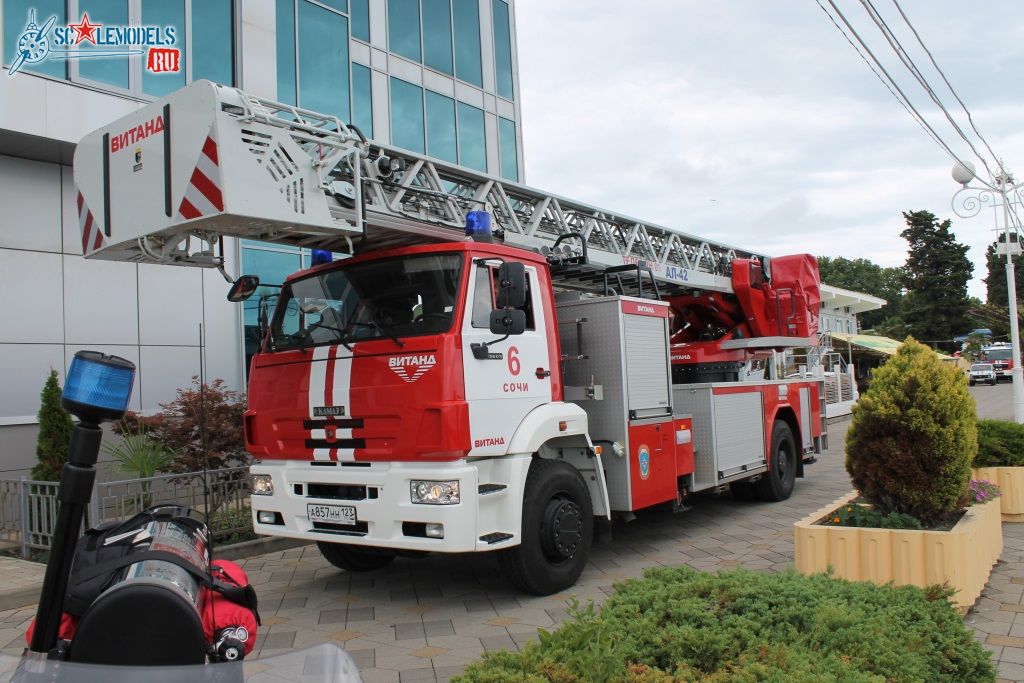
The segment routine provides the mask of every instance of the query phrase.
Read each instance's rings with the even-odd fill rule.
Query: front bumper
[[[274,484],[273,496],[251,496],[254,530],[259,534],[398,549],[443,552],[487,551],[519,544],[522,510],[522,491],[530,461],[529,456],[507,456],[482,461],[337,463],[315,465],[309,461],[273,460],[263,461],[250,467],[252,474],[270,474]],[[452,505],[413,504],[410,499],[410,480],[426,480],[459,480],[461,495],[460,503]],[[309,520],[308,504],[348,506],[355,508],[356,525]],[[442,524],[444,529],[444,538],[429,538],[422,535],[423,524]],[[280,524],[263,524],[256,520],[260,511],[280,513]]]

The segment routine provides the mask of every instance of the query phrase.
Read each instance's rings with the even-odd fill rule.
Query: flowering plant
[[[975,504],[986,503],[1002,495],[998,486],[987,480],[970,480],[968,491],[969,504]]]

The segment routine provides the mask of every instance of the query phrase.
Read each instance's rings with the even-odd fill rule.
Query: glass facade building
[[[0,448],[13,455],[9,471],[19,471],[19,458],[31,464],[39,391],[50,367],[62,374],[77,349],[92,348],[128,358],[140,367],[131,408],[147,412],[168,401],[202,369],[208,379],[221,378],[232,388],[244,388],[247,358],[259,312],[258,297],[244,307],[225,302],[225,282],[215,271],[82,259],[71,162],[77,141],[93,130],[192,81],[204,79],[235,86],[257,95],[336,115],[374,140],[501,177],[522,181],[523,166],[515,27],[515,0],[0,0],[0,61],[5,71],[19,58],[19,44],[33,12],[38,27],[52,18],[57,29],[80,23],[87,12],[90,23],[106,27],[148,25],[173,27],[180,70],[162,73],[149,71],[145,55],[24,62],[15,77],[0,76],[0,102],[15,104],[0,108],[0,273],[0,286],[7,291],[32,291],[34,296],[0,299],[0,318],[20,322],[0,328],[0,372],[6,379],[0,397]],[[309,264],[309,251],[240,240],[227,240],[229,273],[252,272],[261,276],[263,300],[269,301],[286,275]],[[85,52],[103,47],[86,40],[74,47]]]

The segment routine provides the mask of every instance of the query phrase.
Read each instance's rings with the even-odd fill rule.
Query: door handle
[[[537,368],[535,372],[536,379],[542,379],[551,375],[551,370],[546,370],[542,368]]]

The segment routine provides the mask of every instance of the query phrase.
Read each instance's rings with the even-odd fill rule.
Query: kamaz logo
[[[434,354],[424,354],[422,355],[398,356],[390,358],[388,362],[389,368],[399,377],[404,381],[408,383],[415,382],[437,363]]]
[[[345,406],[316,406],[313,410],[313,417],[340,417],[345,416]]]
[[[657,312],[655,308],[651,306],[637,304],[636,309],[638,312],[645,313],[656,314]]]

